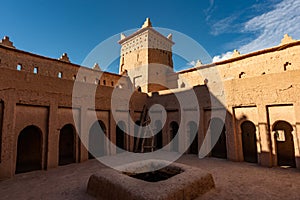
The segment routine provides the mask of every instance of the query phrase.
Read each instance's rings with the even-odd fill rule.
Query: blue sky
[[[204,47],[209,54],[216,60],[229,57],[234,49],[238,49],[242,53],[247,53],[264,48],[271,47],[279,44],[281,39],[286,32],[296,39],[300,39],[300,0],[200,0],[180,1],[176,0],[126,1],[119,1],[75,0],[71,1],[63,0],[57,0],[47,1],[43,0],[27,1],[20,1],[10,0],[1,2],[0,25],[0,37],[9,36],[17,48],[49,57],[56,58],[60,57],[66,51],[73,63],[81,64],[89,52],[98,44],[111,36],[129,29],[138,28],[142,25],[146,17],[151,17],[152,25],[172,29],[184,33],[195,40]]]

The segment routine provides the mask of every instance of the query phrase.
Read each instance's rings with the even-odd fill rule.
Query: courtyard
[[[243,162],[234,162],[210,157],[200,160],[194,155],[183,155],[177,162],[204,169],[212,174],[215,182],[216,188],[205,194],[201,199],[273,199],[299,199],[300,193],[300,171],[293,168],[278,168],[280,167],[268,168],[254,164]],[[81,163],[77,163],[63,166],[45,171],[36,171],[18,174],[12,178],[0,182],[0,199],[91,199],[95,199],[86,193],[86,188],[88,179],[92,173],[107,167],[94,159]]]

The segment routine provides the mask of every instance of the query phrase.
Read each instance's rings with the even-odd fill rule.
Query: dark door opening
[[[212,145],[215,141],[216,142],[211,152],[211,154],[213,157],[222,158],[226,159],[227,157],[226,137],[226,130],[224,124],[224,123],[221,119],[217,118],[213,118],[210,122],[210,128]]]
[[[246,121],[241,124],[242,136],[242,143],[243,149],[244,161],[253,163],[257,163],[257,145],[256,132],[256,128],[254,124],[250,121]]]
[[[172,144],[172,150],[178,152],[179,148],[178,146],[179,142],[178,143],[178,138],[179,137],[175,138],[178,132],[179,128],[178,123],[174,121],[173,120],[170,124],[170,133],[172,141],[171,140]]]
[[[292,125],[285,121],[279,121],[274,124],[273,131],[275,131],[275,135],[274,135],[276,143],[276,147],[277,157],[278,166],[285,166],[296,167],[295,158],[295,154],[293,137],[292,133],[293,129]]]
[[[16,171],[14,172],[18,173],[22,173],[31,171],[36,170],[41,170],[42,168],[42,134],[41,130],[37,127],[33,125],[29,126],[28,126],[21,131],[18,137],[17,152]]]
[[[192,154],[197,154],[197,156],[199,151],[198,144],[198,130],[197,125],[196,123],[191,121],[191,122],[188,123],[188,133],[190,140],[190,149],[189,153]]]
[[[72,163],[74,163],[76,159],[75,152],[75,129],[72,124],[67,124],[60,130],[59,143],[59,165],[66,165]]]
[[[96,157],[100,157],[105,155],[105,150],[106,148],[105,141],[106,127],[103,121],[99,120],[95,122],[94,122],[89,131],[89,147],[88,152],[89,150],[89,156],[88,154],[89,159],[93,159]]]
[[[141,124],[140,120],[137,120],[135,123],[136,126],[134,128],[134,151],[139,152],[141,151],[141,138],[139,138],[140,136],[139,137],[140,124]]]
[[[160,121],[155,121],[155,129],[156,127],[155,133],[156,133],[155,137],[156,145],[156,149],[161,149],[163,146],[163,142],[162,127],[162,122]]]
[[[124,151],[125,149],[125,136],[126,126],[124,121],[121,121],[117,123],[116,130],[116,146],[118,147],[117,149],[117,153],[120,153]]]

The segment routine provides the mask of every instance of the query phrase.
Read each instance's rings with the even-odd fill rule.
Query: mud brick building
[[[120,74],[115,74],[103,71],[96,65],[90,68],[71,63],[66,53],[59,59],[48,58],[15,48],[8,37],[4,37],[0,44],[0,179],[10,178],[15,174],[35,170],[44,170],[75,162],[83,162],[96,156],[90,154],[82,141],[99,141],[99,156],[117,154],[116,146],[129,151],[135,151],[138,139],[125,133],[138,131],[126,121],[116,121],[111,112],[127,116],[139,125],[144,105],[161,104],[167,112],[167,118],[164,124],[159,120],[154,123],[153,129],[160,130],[155,137],[155,149],[161,148],[169,144],[179,130],[186,133],[197,132],[191,146],[186,142],[187,138],[179,137],[177,142],[168,148],[184,153],[198,153],[200,146],[202,149],[205,135],[209,133],[213,135],[217,128],[221,133],[216,143],[208,155],[235,161],[253,162],[265,166],[287,166],[300,168],[300,154],[299,149],[300,127],[300,42],[285,35],[278,46],[242,55],[236,50],[231,59],[204,65],[198,62],[195,67],[177,72],[173,71],[172,46],[176,44],[172,40],[172,35],[164,36],[153,28],[148,18],[141,29],[129,36],[121,35],[120,66]],[[181,110],[175,94],[183,95],[191,90],[195,92],[198,100],[199,109],[182,108],[190,116],[197,112],[200,116],[199,121],[180,119]],[[217,69],[223,89],[218,93],[213,93],[208,85],[215,81],[199,75],[202,70]],[[117,90],[119,94],[133,93],[128,106],[118,105],[116,110],[112,110],[111,100],[113,92]],[[76,81],[82,91],[95,90],[95,106],[90,105],[91,98],[86,92],[74,97],[73,88]],[[103,131],[110,143],[98,136],[96,131]],[[143,65],[148,66],[140,70],[133,70]],[[85,72],[78,75],[79,68]],[[98,120],[92,119],[95,112]],[[168,67],[158,68],[157,64]],[[99,123],[101,130],[95,128]],[[156,113],[158,119],[160,114]]]

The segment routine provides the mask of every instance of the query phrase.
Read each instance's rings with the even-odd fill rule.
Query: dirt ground
[[[216,188],[207,193],[199,199],[211,200],[222,199],[277,199],[300,199],[300,170],[295,169],[269,168],[262,167],[255,164],[234,162],[213,158],[207,158],[200,160],[194,155],[185,155],[176,162],[182,163],[201,168],[213,174]],[[0,199],[16,199],[20,200],[47,199],[73,199],[77,200],[82,199],[95,199],[86,194],[86,187],[89,176],[105,166],[100,163],[96,160],[90,160],[83,163],[77,163],[60,167],[46,171],[38,171],[16,175],[14,178],[0,182]]]

